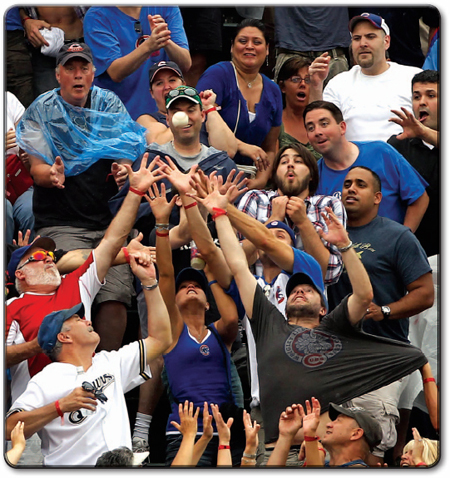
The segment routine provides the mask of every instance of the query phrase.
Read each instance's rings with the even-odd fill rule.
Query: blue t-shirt
[[[428,184],[398,151],[390,145],[382,141],[358,142],[353,142],[359,149],[359,155],[351,167],[344,170],[335,170],[328,167],[322,158],[318,161],[319,175],[319,184],[316,194],[329,195],[341,199],[344,180],[349,170],[356,166],[365,166],[377,173],[381,180],[383,198],[380,204],[378,214],[403,224],[407,207],[423,195]]]
[[[149,70],[152,65],[161,61],[169,61],[170,59],[164,49],[155,52],[134,72],[118,83],[114,82],[106,71],[114,61],[127,55],[136,49],[151,33],[147,15],[159,14],[165,20],[171,33],[171,40],[182,48],[188,49],[188,41],[183,26],[181,14],[178,7],[142,7],[140,12],[139,23],[132,17],[122,12],[116,7],[90,7],[84,19],[84,34],[86,42],[92,50],[96,70],[95,85],[114,91],[124,103],[134,121],[141,115],[157,111],[156,103],[151,96],[149,84]]]
[[[22,25],[19,11],[19,7],[11,7],[6,13],[5,18],[6,30],[9,31],[17,30],[21,30],[23,31],[24,29]]]
[[[239,140],[252,145],[261,146],[271,128],[280,126],[282,122],[282,98],[281,91],[278,86],[266,76],[262,74],[263,88],[260,101],[255,106],[256,117],[250,123],[247,103],[238,87],[232,62],[226,61],[215,64],[207,69],[200,78],[196,87],[199,92],[211,88],[217,96],[216,103],[222,108],[219,112],[223,119],[231,130]],[[237,153],[233,159],[237,164],[254,165],[253,160]]]

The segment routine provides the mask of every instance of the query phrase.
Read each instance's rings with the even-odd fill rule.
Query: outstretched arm
[[[369,277],[361,261],[352,247],[347,248],[351,243],[346,230],[334,214],[331,208],[326,207],[327,214],[321,213],[327,225],[328,229],[327,234],[320,230],[319,234],[323,239],[335,245],[341,251],[344,264],[346,268],[351,284],[353,291],[352,295],[348,298],[348,309],[349,319],[352,324],[356,324],[362,319],[368,308],[373,298],[373,291]]]

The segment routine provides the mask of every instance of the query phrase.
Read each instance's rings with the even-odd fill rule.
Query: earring
[[[269,55],[266,55],[266,66],[269,66]]]

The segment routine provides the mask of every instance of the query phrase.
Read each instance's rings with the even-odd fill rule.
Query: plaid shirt
[[[264,224],[272,214],[272,199],[279,196],[278,192],[273,190],[249,190],[241,199],[237,208]],[[342,224],[346,227],[346,213],[341,200],[331,196],[315,195],[310,196],[305,199],[307,214],[308,217],[316,229],[320,228],[327,232],[327,227],[320,213],[325,212],[325,207],[329,206]],[[330,256],[326,276],[324,281],[327,286],[336,283],[339,279],[343,265],[341,253],[337,249],[337,247],[323,240],[325,247],[330,251]],[[294,231],[296,235],[296,247],[301,250],[304,250],[303,244],[298,229],[286,215],[285,221]],[[239,234],[239,238],[242,240],[243,236]]]

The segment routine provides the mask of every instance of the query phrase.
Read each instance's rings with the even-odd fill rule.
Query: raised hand
[[[230,198],[232,197],[234,193],[235,185],[231,186],[227,191],[225,195],[221,194],[219,188],[219,182],[217,176],[212,176],[211,180],[208,177],[206,184],[206,197],[200,196],[200,193],[194,194],[188,194],[188,196],[194,198],[198,202],[204,206],[210,214],[214,214],[214,209],[221,209],[226,210],[227,206],[231,202]]]
[[[240,142],[238,148],[239,153],[252,159],[256,168],[260,171],[264,171],[270,166],[267,154],[263,149],[258,146]]]
[[[146,193],[152,184],[159,180],[163,178],[160,168],[155,169],[157,165],[158,156],[155,157],[148,167],[146,166],[148,158],[148,153],[145,153],[142,158],[139,170],[137,171],[133,171],[130,165],[125,163],[122,165],[127,169],[128,173],[130,187],[142,193]]]
[[[256,421],[256,419],[253,423],[250,415],[244,408],[243,413],[243,422],[245,431],[246,441],[246,449],[248,454],[255,454],[259,444],[258,437],[258,433],[260,429],[260,425]],[[251,453],[247,450],[251,449]]]
[[[163,18],[159,15],[148,15],[148,19],[151,31],[150,38],[146,40],[146,44],[148,41],[149,51],[155,51],[165,47],[171,38],[171,32],[168,28],[168,25]]]
[[[227,422],[224,421],[221,413],[217,404],[211,404],[211,408],[216,425],[217,430],[219,435],[219,443],[229,444],[231,437],[231,430],[230,430],[234,420],[232,417],[228,418]]]
[[[212,89],[208,89],[203,91],[199,93],[200,98],[201,98],[203,110],[206,110],[216,105],[215,104],[215,103],[217,96],[213,91]]]
[[[130,254],[130,266],[133,273],[141,282],[144,285],[154,285],[156,282],[156,271],[151,256],[145,254],[141,252]]]
[[[248,189],[247,185],[250,179],[243,177],[246,173],[244,171],[240,171],[236,174],[236,170],[234,169],[230,171],[224,184],[223,177],[218,175],[218,187],[221,194],[225,195],[232,186],[236,186],[233,190],[233,195],[229,199],[230,203],[234,203],[234,202],[238,196],[246,192]],[[217,171],[215,171],[210,174],[209,179],[217,175]]]
[[[111,172],[117,185],[119,190],[122,188],[125,183],[127,179],[128,175],[127,171],[124,165],[119,163],[113,162],[111,166]]]
[[[305,403],[306,409],[306,415],[302,406],[300,410],[300,414],[302,415],[304,436],[312,437],[316,436],[317,429],[319,425],[320,421],[320,416],[321,408],[319,400],[312,396],[311,402],[307,399]]]
[[[184,436],[190,436],[195,437],[197,432],[198,424],[199,407],[197,407],[194,414],[194,406],[193,402],[186,400],[184,404],[179,403],[179,408],[180,424],[172,420],[171,423]]]
[[[405,139],[410,138],[420,137],[423,133],[425,127],[420,121],[415,118],[414,114],[403,107],[401,107],[401,111],[397,110],[391,110],[397,117],[390,118],[389,121],[395,123],[399,125],[403,128],[403,132],[401,134],[397,135],[397,139],[401,140]]]
[[[213,436],[214,430],[212,424],[213,417],[209,412],[208,408],[208,404],[205,400],[204,404],[203,415],[203,432],[202,436],[208,440],[210,440]]]
[[[340,248],[347,246],[350,242],[350,240],[347,231],[334,213],[330,207],[325,207],[326,213],[322,213],[322,217],[323,217],[329,232],[325,232],[319,228],[318,232],[321,238],[326,241]]]
[[[191,184],[191,181],[198,168],[198,165],[193,165],[190,169],[188,173],[184,173],[178,169],[178,168],[169,156],[165,156],[167,163],[166,163],[159,158],[157,162],[162,175],[171,182],[172,185],[177,189],[180,194],[184,194],[194,192],[194,190]]]
[[[302,409],[301,405],[294,404],[286,408],[286,410],[281,413],[279,421],[279,429],[280,435],[281,435],[293,438],[302,425],[302,416],[300,410]]]
[[[168,223],[171,213],[176,201],[177,195],[173,196],[170,202],[167,201],[165,184],[161,182],[161,192],[160,192],[156,183],[154,183],[148,195],[145,195],[146,200],[151,206],[153,215],[155,216],[156,223]]]
[[[329,71],[329,64],[331,60],[331,56],[329,56],[328,52],[324,52],[320,57],[315,58],[311,65],[309,66],[308,73],[310,77],[311,83],[315,86],[321,85],[328,75]]]
[[[65,188],[64,184],[65,180],[65,169],[64,164],[60,156],[56,156],[54,164],[50,167],[50,179],[53,187],[57,187],[57,188],[61,189]]]

